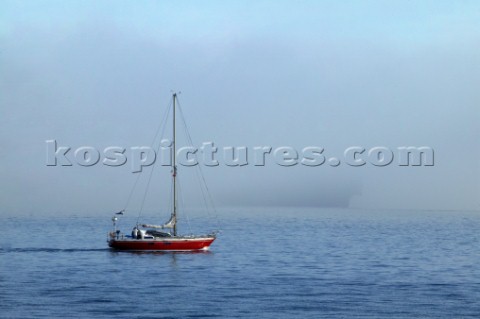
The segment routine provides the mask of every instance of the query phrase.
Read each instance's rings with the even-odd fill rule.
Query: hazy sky
[[[219,205],[284,205],[408,209],[480,209],[480,89],[480,3],[476,1],[100,1],[0,1],[0,214],[33,213],[103,213],[122,209],[136,176],[128,166],[114,168],[101,165],[90,167],[46,167],[46,140],[56,139],[59,145],[75,148],[86,145],[102,149],[108,146],[130,147],[149,145],[169,102],[171,89],[183,91],[179,98],[195,143],[212,141],[219,146],[291,146],[300,151],[305,146],[322,146],[326,156],[341,157],[344,149],[353,146],[373,147],[430,146],[436,151],[434,167],[356,166],[281,167],[268,160],[265,167],[207,167],[203,169],[214,199]],[[160,184],[169,177],[159,174],[155,180]],[[163,186],[153,186],[154,191],[161,191]]]

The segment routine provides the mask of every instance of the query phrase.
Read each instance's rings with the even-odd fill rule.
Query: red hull
[[[163,251],[182,251],[205,250],[209,248],[209,247],[215,239],[215,237],[203,237],[201,238],[172,238],[157,240],[146,240],[124,239],[111,239],[108,243],[111,248],[122,250],[135,250],[142,251],[140,250]]]

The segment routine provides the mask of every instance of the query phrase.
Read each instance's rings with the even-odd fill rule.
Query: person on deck
[[[137,239],[138,237],[138,228],[135,226],[132,231],[132,239]]]

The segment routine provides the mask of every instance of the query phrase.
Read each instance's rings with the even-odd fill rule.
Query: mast
[[[172,173],[173,177],[173,214],[172,212],[174,224],[173,225],[173,231],[175,237],[177,234],[176,220],[177,220],[176,216],[177,212],[177,200],[176,177],[177,170],[176,161],[176,120],[175,116],[176,108],[176,102],[177,94],[173,92],[173,156],[172,154],[173,160],[172,159],[173,171]]]

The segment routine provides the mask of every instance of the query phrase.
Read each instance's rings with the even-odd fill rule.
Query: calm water
[[[354,210],[289,208],[247,209],[218,210],[223,232],[208,253],[132,253],[110,251],[106,245],[106,234],[110,229],[110,216],[88,217],[0,217],[0,317],[39,318],[67,317],[96,318],[188,318],[192,317],[249,318],[480,318],[480,212],[380,211],[371,212]],[[130,219],[126,216],[123,225],[130,230]],[[199,223],[200,219],[192,219],[193,228]]]

